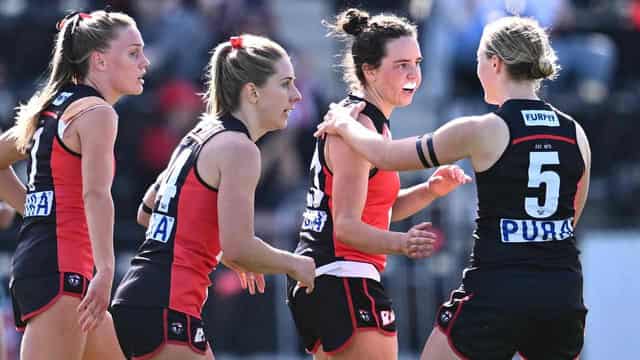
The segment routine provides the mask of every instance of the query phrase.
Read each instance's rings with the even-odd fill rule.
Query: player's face
[[[492,59],[487,56],[483,43],[482,42],[477,51],[477,75],[484,91],[484,100],[489,104],[497,104],[495,93],[497,79],[497,75],[494,70]]]
[[[139,30],[134,26],[129,26],[119,30],[116,38],[111,42],[110,47],[104,54],[110,75],[111,84],[115,92],[124,95],[137,95],[143,92],[144,81],[143,77],[150,63],[144,54],[143,50],[144,44]]]
[[[266,129],[270,130],[281,129],[286,127],[289,115],[294,108],[296,103],[301,100],[301,94],[294,83],[295,79],[295,74],[289,57],[285,56],[276,63],[274,67],[276,72],[270,76],[262,87],[258,87],[259,98],[257,104],[262,115],[261,123]]]
[[[382,99],[388,106],[395,107],[401,107],[409,105],[412,101],[414,95],[421,83],[421,70],[420,65],[422,61],[421,50],[416,38],[412,36],[405,36],[400,38],[391,40],[386,44],[386,54],[382,59],[380,67],[374,70],[375,73],[373,79],[369,83],[373,90],[380,94]]]

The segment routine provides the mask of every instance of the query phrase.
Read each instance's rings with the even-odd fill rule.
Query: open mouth
[[[416,90],[417,84],[418,83],[412,82],[410,83],[408,83],[403,86],[402,90],[407,93],[412,93]]]

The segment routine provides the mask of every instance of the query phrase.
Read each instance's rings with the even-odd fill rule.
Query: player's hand
[[[315,271],[316,267],[315,262],[311,257],[306,256],[294,255],[294,261],[292,265],[292,269],[289,275],[294,279],[298,281],[297,286],[301,288],[306,288],[306,293],[309,294],[314,290],[315,282]]]
[[[436,240],[436,234],[432,232],[428,231],[432,225],[430,222],[422,222],[422,223],[415,225],[408,231],[404,234],[401,246],[401,253],[406,256],[412,259],[420,259],[428,257],[432,255],[434,248],[434,244]]]
[[[430,192],[438,197],[446,195],[459,186],[465,184],[469,183],[473,180],[470,176],[466,175],[464,171],[458,165],[445,165],[437,168],[427,181],[427,185]]]
[[[264,274],[252,272],[248,271],[238,264],[234,262],[227,260],[223,260],[224,265],[236,272],[241,284],[241,287],[248,290],[251,295],[255,295],[256,291],[261,294],[265,292],[266,284]]]
[[[366,103],[363,101],[357,103],[353,103],[346,106],[334,103],[330,104],[330,108],[323,118],[324,121],[317,126],[317,130],[314,134],[315,137],[320,137],[326,134],[339,134],[340,129],[349,123],[347,122],[356,121],[361,111],[365,108]]]
[[[107,309],[109,305],[111,291],[113,278],[113,272],[109,273],[108,272],[98,271],[89,285],[87,293],[79,305],[77,309],[79,313],[79,323],[83,331],[89,332],[96,328],[105,317]]]

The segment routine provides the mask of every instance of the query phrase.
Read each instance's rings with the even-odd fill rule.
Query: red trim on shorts
[[[347,278],[343,278],[343,283],[345,287],[345,291],[347,299],[347,302],[351,319],[352,323],[353,330],[357,329],[357,322],[355,316],[355,309],[354,311],[352,300],[350,288]]]
[[[378,328],[381,328],[381,324],[379,319],[375,308],[375,301],[373,297],[369,294],[367,283],[365,278],[362,279],[363,285],[363,287],[365,294],[369,299],[371,303],[371,310],[375,320]]]
[[[450,335],[451,330],[454,324],[460,313],[465,302],[470,300],[473,296],[473,294],[470,294],[459,300],[459,304],[454,315],[449,324],[448,329],[444,329],[441,327],[436,318],[436,328],[443,333],[446,337],[450,348],[460,359],[464,360],[468,360],[468,358],[458,351]],[[444,305],[441,305],[437,313],[439,315],[441,310]]]
[[[44,312],[54,305],[60,297],[65,296],[75,297],[81,299],[83,298],[84,294],[84,288],[82,294],[78,294],[64,291],[64,273],[60,273],[59,288],[58,292],[48,303],[34,311],[23,315],[21,315],[21,321],[25,322],[30,319]],[[26,325],[22,330],[26,329]],[[83,276],[83,283],[85,278]],[[19,331],[21,329],[16,327]]]
[[[542,139],[554,140],[566,142],[572,144],[576,144],[576,140],[567,137],[555,135],[547,134],[537,134],[535,135],[531,135],[518,138],[517,138],[512,141],[512,145],[514,145],[527,141]]]
[[[315,342],[311,350],[310,351],[305,348],[305,351],[309,354],[316,354],[321,344],[321,340],[319,337]]]
[[[527,360],[527,358],[519,351],[517,352],[519,356],[521,359],[522,360]]]

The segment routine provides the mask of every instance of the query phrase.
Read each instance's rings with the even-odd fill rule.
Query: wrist
[[[424,186],[422,193],[423,195],[423,199],[426,201],[432,201],[440,197],[441,196],[431,189],[431,183],[428,181]]]

